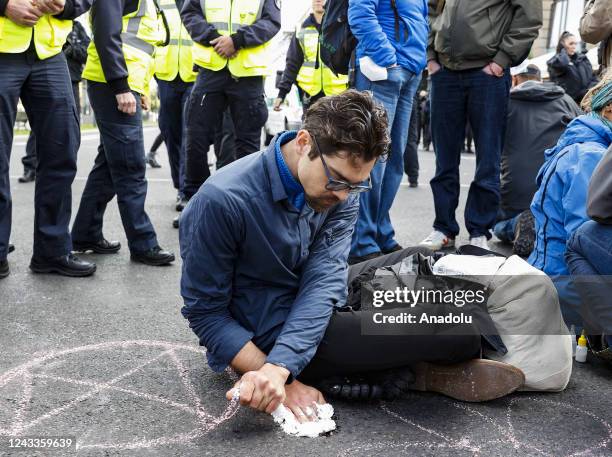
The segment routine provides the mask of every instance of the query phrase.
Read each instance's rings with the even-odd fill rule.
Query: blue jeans
[[[180,81],[172,82],[157,80],[160,100],[159,126],[167,148],[171,172],[174,187],[182,196],[184,189],[184,161],[185,149],[183,139],[186,134],[185,106],[190,95],[193,84]]]
[[[588,329],[596,329],[607,335],[608,345],[612,348],[612,306],[609,301],[612,294],[612,226],[600,224],[593,221],[588,221],[572,234],[567,244],[566,261],[571,274],[573,282],[580,295],[582,304],[581,313]]]
[[[435,212],[434,228],[450,237],[456,237],[460,230],[454,215],[459,202],[460,186],[459,168],[461,155],[464,146],[466,121],[469,120],[474,136],[476,156],[476,169],[474,179],[470,187],[464,214],[466,227],[471,237],[484,236],[491,238],[490,230],[494,227],[500,201],[500,163],[504,137],[510,86],[510,75],[508,70],[501,79],[487,74],[480,69],[453,71],[443,67],[432,76],[431,99],[431,126],[436,156],[436,174],[430,182],[434,198]]]
[[[77,154],[80,144],[80,132],[78,115],[65,56],[61,53],[45,60],[40,60],[30,51],[16,54],[0,53],[0,260],[6,259],[12,222],[12,203],[10,190],[9,171],[10,156],[18,102],[21,99],[36,138],[43,138],[37,145],[38,164],[34,196],[34,239],[33,258],[52,258],[68,254],[72,248],[69,230],[72,199],[71,186],[75,176]]]
[[[512,244],[514,241],[516,230],[516,226],[521,213],[520,213],[514,217],[497,222],[494,227],[493,230],[494,235],[502,242]]]
[[[118,111],[115,95],[107,84],[89,81],[88,86],[88,93],[100,134],[101,143],[92,169],[87,180],[72,230],[73,241],[83,243],[100,241],[103,237],[103,222],[106,205],[116,196],[122,222],[128,241],[129,249],[134,252],[147,251],[158,244],[155,231],[145,210],[145,201],[147,193],[145,154],[140,103],[137,103],[137,113],[133,116]],[[137,101],[140,96],[134,92]]]
[[[351,256],[362,256],[381,251],[388,251],[398,245],[394,238],[395,234],[390,218],[389,213],[403,176],[403,157],[406,146],[414,96],[422,77],[398,66],[389,69],[388,79],[384,81],[371,82],[357,68],[356,79],[356,89],[372,91],[374,98],[385,107],[389,121],[391,140],[391,153],[386,161],[378,161],[371,173],[372,190],[360,195],[360,210],[353,237],[351,251]]]

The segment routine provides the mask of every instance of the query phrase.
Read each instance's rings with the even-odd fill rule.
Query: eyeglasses
[[[370,178],[360,184],[355,185],[345,181],[333,178],[329,168],[323,157],[322,151],[314,135],[310,134],[317,149],[325,171],[328,181],[325,188],[330,191],[343,191],[347,190],[351,193],[360,193],[369,191],[372,187]]]

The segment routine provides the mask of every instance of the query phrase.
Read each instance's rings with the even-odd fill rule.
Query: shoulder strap
[[[395,35],[396,41],[400,42],[400,27],[401,27],[399,11],[398,10],[396,0],[390,0],[391,2],[391,6],[393,10],[395,18]],[[404,40],[405,42],[408,38],[408,34],[407,30],[404,30]]]

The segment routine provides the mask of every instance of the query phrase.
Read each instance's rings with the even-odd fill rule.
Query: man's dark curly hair
[[[324,155],[336,155],[340,151],[347,151],[353,159],[359,158],[365,162],[369,162],[382,156],[386,156],[389,148],[390,140],[388,129],[388,119],[384,107],[376,102],[370,93],[353,90],[348,90],[341,94],[320,99],[309,108],[306,114],[303,128],[314,136]],[[319,156],[319,150],[314,146],[310,152],[309,157],[313,159]]]

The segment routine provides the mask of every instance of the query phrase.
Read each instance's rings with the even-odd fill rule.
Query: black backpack
[[[349,73],[349,69],[351,58],[357,44],[357,40],[352,33],[348,21],[348,8],[349,0],[327,0],[325,10],[320,37],[320,48],[321,58],[325,65],[331,69],[336,75]]]
[[[320,37],[320,50],[321,58],[325,65],[331,69],[337,75],[342,74],[347,75],[351,66],[351,61],[358,41],[351,32],[348,20],[348,10],[349,0],[327,0],[323,20]],[[396,4],[396,0],[390,0],[395,16],[395,30],[399,40],[400,19]]]

